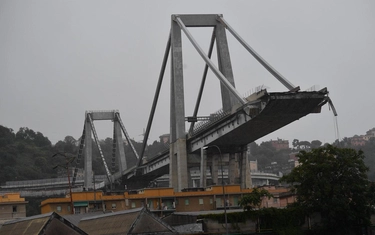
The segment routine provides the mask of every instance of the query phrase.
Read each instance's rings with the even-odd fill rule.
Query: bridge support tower
[[[122,172],[127,169],[127,161],[126,163],[124,144],[122,134],[123,132],[136,157],[139,158],[137,153],[123,124],[118,111],[116,109],[111,111],[86,111],[83,131],[80,143],[78,156],[76,159],[76,165],[79,165],[82,157],[84,162],[84,188],[89,189],[93,189],[93,178],[94,174],[92,170],[92,136],[93,136],[105,169],[107,177],[107,184],[112,185],[116,179],[122,178]],[[101,148],[96,130],[93,121],[95,120],[110,120],[114,122],[113,135],[113,145],[112,156],[111,169],[108,168],[106,161]],[[76,166],[72,181],[74,186],[78,169]],[[118,173],[115,175],[116,159],[118,164]]]
[[[233,96],[226,86],[230,86],[234,88],[234,82],[233,75],[225,29],[218,19],[218,15],[172,15],[171,26],[171,75],[170,130],[170,138],[171,142],[170,149],[170,186],[179,191],[188,187],[188,172],[189,160],[186,142],[185,118],[184,101],[183,71],[182,48],[181,31],[183,30],[187,35],[186,27],[214,27],[212,39],[216,39],[218,63],[219,68],[216,72],[220,73],[223,80],[221,84],[222,105],[224,111],[230,111],[234,105],[238,103],[235,96]],[[192,39],[191,41],[196,48],[200,50],[198,45]]]

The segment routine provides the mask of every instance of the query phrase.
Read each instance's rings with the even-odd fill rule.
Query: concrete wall
[[[0,220],[6,220],[11,219],[22,218],[26,217],[26,205],[24,204],[1,204],[0,202]]]
[[[246,233],[255,232],[256,230],[256,222],[255,222],[251,220],[247,220],[243,223],[229,223],[227,224],[229,233]],[[210,219],[204,219],[203,222],[203,229],[205,233],[208,233],[213,234],[211,233],[220,234],[225,234],[226,230],[225,223],[219,223],[218,221]]]
[[[20,197],[20,193],[8,193],[0,195],[0,220],[5,220],[17,218],[22,218],[26,217],[26,205],[27,203],[24,198]]]

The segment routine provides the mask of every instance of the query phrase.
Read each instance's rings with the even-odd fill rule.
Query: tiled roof
[[[86,232],[91,235],[134,234],[143,234],[147,233],[158,234],[177,234],[177,232],[171,227],[152,214],[147,209],[143,208],[139,208],[135,209],[122,211],[108,214],[94,216],[89,218],[84,218],[79,222],[79,227]]]
[[[65,234],[78,235],[86,235],[88,234],[77,227],[67,220],[60,216],[55,212],[34,216],[29,217],[11,221],[4,223],[0,228],[0,234],[15,235],[37,235],[41,234],[50,235],[61,235]]]

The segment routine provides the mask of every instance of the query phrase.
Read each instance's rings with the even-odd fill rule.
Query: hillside
[[[76,157],[78,154],[78,141],[71,136],[66,136],[64,140],[58,141],[54,146],[42,133],[34,131],[25,127],[20,129],[16,132],[9,128],[0,125],[0,185],[3,185],[7,181],[29,180],[49,178],[56,178],[58,169],[52,169],[59,165],[64,165],[65,161],[64,157],[60,156],[52,157],[56,152],[62,152],[69,156]],[[93,171],[98,175],[106,173],[97,147],[93,144]],[[106,159],[107,164],[111,162],[112,148],[113,143],[111,137],[100,141],[101,148]],[[157,153],[168,148],[162,143],[156,141],[151,145],[147,145],[147,152],[148,156],[153,156]],[[136,159],[129,146],[124,146],[128,166],[132,166],[136,164]],[[143,144],[137,142],[132,142],[139,153]],[[82,161],[78,167],[83,168]],[[75,166],[75,161],[73,161],[71,166]]]

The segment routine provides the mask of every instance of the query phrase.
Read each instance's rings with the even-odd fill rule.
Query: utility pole
[[[221,164],[221,170],[222,184],[222,188],[224,204],[224,209],[225,223],[226,233],[227,235],[229,234],[228,229],[227,216],[226,201],[225,190],[224,179],[223,166],[223,162],[222,153],[220,149],[217,145],[209,145],[211,146],[206,146],[202,149],[206,149],[212,147],[216,148],[219,152],[220,160]]]
[[[55,169],[59,167],[65,168],[67,171],[68,183],[69,187],[70,203],[70,210],[71,214],[74,214],[74,207],[72,195],[71,184],[70,180],[69,165],[75,158],[76,157],[72,157],[68,158],[64,153],[59,153],[59,152],[55,154],[51,157],[54,157],[58,155],[60,155],[64,157],[66,161],[65,166],[61,165],[56,165],[56,166],[52,168]]]

